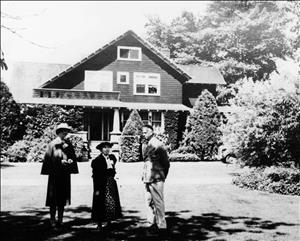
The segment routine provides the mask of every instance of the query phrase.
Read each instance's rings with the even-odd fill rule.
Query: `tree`
[[[140,136],[142,133],[143,122],[137,110],[133,110],[130,115],[124,127],[120,140],[120,157],[121,161],[128,162],[135,162],[140,160],[140,153],[141,149],[140,140]]]
[[[0,88],[1,108],[0,106],[1,112],[1,131],[0,146],[1,150],[5,150],[8,146],[12,144],[17,140],[21,139],[25,131],[24,118],[21,112],[21,109],[18,103],[16,103],[13,97],[8,88],[4,82],[0,81]]]
[[[293,81],[282,78],[280,79],[272,79],[263,82],[261,81],[254,82],[250,80],[245,80],[237,83],[238,93],[230,102],[232,110],[237,110],[228,115],[228,121],[222,128],[223,135],[222,139],[226,146],[230,146],[232,150],[239,158],[242,165],[259,167],[264,166],[292,166],[295,164],[299,166],[300,156],[300,102],[299,89],[297,92]]]
[[[180,149],[188,152],[197,154],[201,160],[212,159],[217,152],[218,147],[220,142],[221,133],[219,129],[220,124],[220,117],[215,98],[209,91],[205,89],[197,99],[192,111],[188,117],[185,130],[184,137]]]
[[[270,74],[277,69],[275,59],[289,57],[295,58],[295,53],[299,50],[300,40],[300,25],[299,21],[300,15],[300,6],[299,2],[293,1],[282,2],[252,1],[212,1],[209,5],[207,12],[204,16],[197,17],[192,13],[188,12],[184,12],[178,17],[173,20],[169,25],[164,23],[158,18],[151,17],[146,25],[148,36],[148,40],[153,44],[160,48],[164,47],[169,48],[172,57],[177,63],[186,64],[192,64],[213,65],[219,68],[228,84],[233,83],[240,79],[247,78],[252,78],[254,81],[259,80],[267,80]]]

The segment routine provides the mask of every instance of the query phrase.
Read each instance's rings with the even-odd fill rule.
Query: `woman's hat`
[[[100,150],[105,147],[107,147],[111,148],[113,145],[113,144],[107,141],[103,142],[102,142],[96,146],[96,149]]]
[[[63,123],[59,124],[56,128],[56,133],[57,135],[60,131],[64,130],[68,130],[67,131],[71,132],[72,128],[66,123]]]

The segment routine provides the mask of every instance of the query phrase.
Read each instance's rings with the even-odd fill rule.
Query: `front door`
[[[112,131],[113,127],[113,110],[109,109],[104,109],[102,110],[92,110],[89,114],[89,125],[90,123],[89,134],[90,140],[95,141],[109,141],[110,139],[110,132]]]

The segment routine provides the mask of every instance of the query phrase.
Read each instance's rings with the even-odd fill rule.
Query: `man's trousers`
[[[145,198],[147,209],[147,218],[149,223],[157,225],[159,229],[166,229],[165,211],[164,198],[163,191],[164,193],[164,184],[163,180],[158,182],[149,183],[145,183]]]

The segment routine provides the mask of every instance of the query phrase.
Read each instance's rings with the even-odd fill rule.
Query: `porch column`
[[[110,134],[110,141],[113,142],[119,142],[119,138],[121,134],[120,127],[120,116],[119,109],[117,108],[114,109],[113,124],[113,130]]]
[[[162,110],[161,115],[161,129],[163,133],[165,130],[165,122],[164,113]]]

